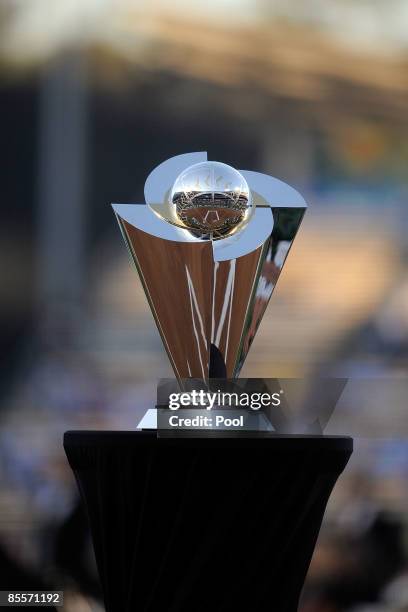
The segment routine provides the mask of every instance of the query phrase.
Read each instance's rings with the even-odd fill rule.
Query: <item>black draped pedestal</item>
[[[282,436],[267,434],[158,438],[156,432],[104,432],[73,431],[65,433],[64,444],[69,462],[75,474],[89,520],[107,612],[227,612],[246,611],[295,612],[329,496],[352,451],[352,439],[340,437]]]

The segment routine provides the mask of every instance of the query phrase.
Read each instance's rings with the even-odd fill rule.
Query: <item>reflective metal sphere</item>
[[[191,166],[182,172],[176,180],[172,189],[170,199],[171,205],[175,207],[176,216],[182,224],[198,235],[215,239],[225,237],[240,228],[250,217],[252,210],[252,196],[245,178],[236,170],[230,166],[219,162],[203,162]]]

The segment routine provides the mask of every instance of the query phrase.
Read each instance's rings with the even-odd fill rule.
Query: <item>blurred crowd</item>
[[[209,2],[206,11],[183,2],[137,3],[107,0],[64,1],[34,0],[28,3],[8,0],[0,6],[0,119],[3,138],[3,215],[0,244],[2,366],[0,380],[0,589],[64,587],[67,612],[101,611],[100,591],[86,522],[62,448],[62,435],[67,428],[132,429],[155,400],[157,379],[172,374],[138,279],[128,260],[109,202],[143,202],[143,182],[151,169],[166,158],[184,152],[207,150],[210,158],[241,168],[263,171],[290,183],[304,195],[310,206],[243,372],[242,376],[293,377],[326,372],[350,378],[400,380],[406,378],[408,363],[408,240],[407,236],[408,88],[408,16],[405,2],[328,0],[306,3],[252,0]],[[374,426],[370,420],[370,407],[356,401],[355,413],[360,419],[353,458],[333,493],[305,587],[300,612],[408,612],[408,453],[405,399],[400,397],[395,407],[376,397]],[[339,418],[344,433],[353,433],[353,417]],[[392,414],[394,435],[385,435],[381,426]]]

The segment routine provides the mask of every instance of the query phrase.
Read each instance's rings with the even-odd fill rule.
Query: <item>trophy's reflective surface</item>
[[[244,224],[248,222],[253,211],[252,202],[252,195],[245,179],[237,170],[225,164],[217,162],[202,162],[189,167],[180,174],[173,186],[170,197],[170,202],[173,207],[175,218],[196,235],[214,240],[228,236],[243,228]]]
[[[206,153],[193,153],[174,157],[158,166],[148,177],[145,187],[146,204],[133,205],[113,204],[124,238],[137,269],[162,339],[177,378],[237,377],[241,370],[305,211],[306,203],[294,189],[273,177],[250,171],[239,171],[218,162],[206,162]]]

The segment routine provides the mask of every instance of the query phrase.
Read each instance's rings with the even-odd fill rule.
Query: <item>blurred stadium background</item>
[[[62,451],[62,432],[74,428],[133,428],[154,397],[157,378],[171,374],[156,328],[123,244],[109,202],[143,202],[143,185],[148,172],[164,159],[182,152],[208,150],[209,156],[237,167],[264,171],[290,183],[307,197],[310,207],[242,375],[291,377],[327,371],[348,377],[406,379],[408,362],[408,4],[403,0],[210,0],[201,4],[178,0],[63,0],[2,0],[0,7],[0,122],[3,145],[2,184],[0,339],[3,347],[0,381],[0,588],[60,586],[67,592],[65,611],[85,612],[102,609],[92,555],[72,476]],[[380,427],[356,440],[356,452],[331,501],[304,592],[301,612],[408,612],[408,452],[405,398],[393,416],[397,436],[385,437]],[[390,418],[389,398],[376,403],[376,424]],[[371,406],[354,406],[369,421]]]

